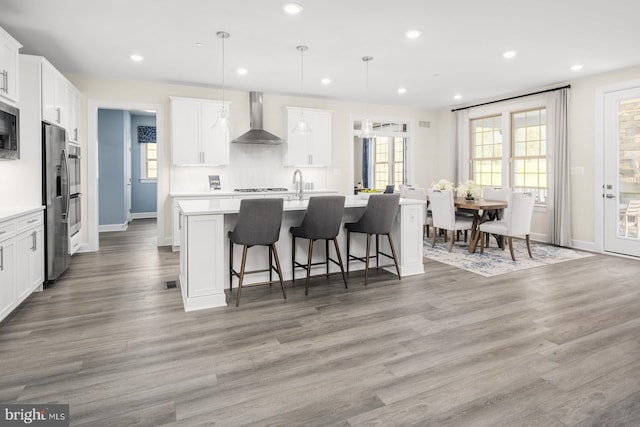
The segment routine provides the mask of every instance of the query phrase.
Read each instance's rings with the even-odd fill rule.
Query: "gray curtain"
[[[550,226],[550,236],[552,244],[563,246],[571,246],[570,200],[570,184],[569,179],[570,175],[569,156],[568,131],[569,100],[570,92],[568,88],[553,91],[552,93],[555,117],[549,117],[555,122],[553,169],[554,173],[553,186],[553,213]]]

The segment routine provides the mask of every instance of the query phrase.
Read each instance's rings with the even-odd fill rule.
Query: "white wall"
[[[157,126],[164,129],[165,141],[162,160],[159,166],[170,173],[164,173],[158,183],[159,217],[164,217],[164,242],[169,245],[171,234],[171,210],[170,193],[208,190],[207,175],[219,173],[224,188],[264,186],[289,186],[294,168],[282,167],[282,154],[285,147],[261,146],[231,146],[231,165],[222,167],[177,167],[171,165],[169,96],[178,96],[217,99],[222,97],[219,89],[148,82],[116,80],[74,75],[67,76],[83,94],[81,144],[87,150],[86,107],[85,100],[105,100],[160,104],[164,105],[165,118],[163,123],[158,122]],[[284,138],[284,106],[302,106],[306,107],[333,110],[333,127],[332,166],[328,168],[305,168],[303,172],[306,181],[313,181],[316,188],[336,189],[345,194],[350,194],[353,184],[351,180],[353,151],[350,129],[351,118],[364,115],[366,104],[325,99],[303,98],[268,94],[264,94],[264,129]],[[431,128],[416,128],[414,135],[413,169],[415,174],[414,185],[427,185],[436,175],[430,172],[439,162],[439,154],[434,155],[435,136],[434,127],[436,114],[432,111],[396,106],[369,105],[369,117],[398,117],[432,122]],[[249,129],[249,92],[226,91],[224,96],[230,102],[231,138],[235,138]],[[83,182],[87,182],[84,175]]]

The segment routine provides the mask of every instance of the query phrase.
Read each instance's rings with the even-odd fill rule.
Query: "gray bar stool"
[[[347,287],[346,277],[344,272],[344,268],[340,251],[336,238],[339,233],[340,226],[344,212],[345,196],[324,196],[320,197],[310,197],[308,207],[302,222],[299,226],[289,228],[292,235],[292,282],[295,281],[295,268],[306,268],[306,286],[305,295],[308,295],[311,267],[315,265],[326,265],[326,278],[329,274],[329,260],[340,267],[345,287]],[[309,239],[308,256],[306,264],[302,264],[296,261],[295,256],[296,249],[295,242],[296,237],[300,238]],[[321,262],[312,263],[313,246],[314,240],[325,240],[325,250],[326,260]],[[329,256],[329,242],[331,239],[334,244],[338,260],[338,262]]]
[[[349,262],[352,260],[357,260],[365,262],[365,286],[367,285],[369,265],[370,251],[371,235],[375,234],[376,238],[376,269],[378,269],[395,265],[399,280],[401,279],[400,273],[391,235],[392,228],[399,205],[400,194],[383,194],[379,195],[370,195],[364,215],[355,223],[346,223],[345,227],[347,230],[347,274],[349,271]],[[366,254],[365,257],[358,257],[350,254],[350,233],[363,233],[367,234]],[[389,242],[391,251],[391,255],[384,253],[379,250],[379,235],[387,235]],[[383,255],[393,260],[394,264],[379,266],[379,255]]]
[[[232,279],[234,275],[239,278],[236,307],[239,305],[242,287],[245,274],[269,272],[269,281],[254,283],[244,286],[252,286],[276,283],[271,274],[274,270],[278,275],[284,298],[286,299],[286,295],[278,256],[275,244],[278,240],[283,216],[283,199],[243,199],[240,203],[240,207],[235,228],[228,233],[230,241],[229,271],[230,295],[232,291]],[[269,250],[269,269],[245,271],[247,252],[248,248],[253,246],[267,246]],[[243,251],[241,265],[239,274],[233,267],[233,243],[243,245]],[[275,268],[272,262],[275,257]]]

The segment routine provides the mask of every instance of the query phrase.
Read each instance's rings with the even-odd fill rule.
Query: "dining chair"
[[[427,201],[427,193],[424,188],[410,187],[401,192],[401,197],[409,199]],[[423,236],[429,237],[429,231],[430,227],[433,227],[433,220],[430,208],[428,204],[425,208],[424,224],[423,231]]]
[[[488,200],[493,200],[509,202],[509,197],[512,191],[511,188],[494,187],[490,186],[485,186],[483,189],[483,199]],[[503,217],[508,213],[508,208],[504,208],[498,216],[498,212],[492,211],[488,212],[487,218],[492,221],[493,220],[499,219],[499,217]],[[489,247],[490,238],[490,234],[487,234],[485,241],[486,246]],[[504,245],[500,239],[496,237],[499,246],[504,250]]]
[[[319,265],[326,265],[326,274],[328,278],[330,261],[339,266],[346,289],[347,285],[340,249],[336,239],[339,233],[344,211],[345,196],[316,196],[309,199],[307,210],[301,224],[289,229],[292,236],[292,282],[295,282],[295,268],[302,268],[306,270],[306,282],[305,295],[308,295],[312,266]],[[309,239],[307,260],[304,264],[296,261],[296,238]],[[313,245],[316,240],[325,240],[325,261],[312,263]],[[333,241],[336,253],[337,261],[330,257],[329,250],[329,241]]]
[[[512,260],[516,261],[513,248],[512,237],[524,236],[526,241],[527,248],[530,258],[532,258],[530,243],[530,233],[535,197],[530,193],[511,193],[508,202],[509,210],[502,220],[498,220],[485,222],[479,225],[481,249],[482,254],[484,251],[484,233],[496,234],[506,237]]]
[[[625,237],[629,237],[628,236],[629,227],[630,223],[635,225],[638,235],[640,235],[640,231],[638,228],[640,220],[640,200],[630,200],[627,204],[627,206],[623,214],[623,220],[625,231]]]
[[[399,281],[401,278],[398,262],[395,251],[391,234],[396,215],[399,209],[400,193],[394,194],[382,194],[370,196],[365,211],[358,221],[351,223],[345,223],[345,227],[347,231],[347,275],[349,272],[349,264],[351,260],[357,260],[365,263],[365,286],[367,286],[370,255],[371,236],[375,234],[376,256],[376,269],[393,266],[395,266]],[[359,233],[366,234],[366,248],[365,257],[351,256],[350,249],[351,233]],[[391,253],[390,255],[381,251],[379,247],[379,235],[386,235],[388,239]],[[379,256],[382,255],[393,260],[393,264],[380,266],[379,263]]]
[[[428,194],[430,202],[433,220],[434,234],[432,244],[434,248],[438,230],[445,230],[445,243],[448,239],[448,232],[451,231],[451,237],[448,250],[451,253],[457,231],[470,231],[473,226],[473,219],[467,218],[457,217],[454,202],[452,190],[437,190],[429,189]]]
[[[268,199],[245,199],[241,200],[236,224],[234,230],[227,232],[230,241],[229,256],[229,276],[230,295],[232,291],[232,280],[234,276],[239,278],[236,307],[239,305],[244,278],[246,274],[269,272],[269,280],[258,283],[253,283],[249,286],[277,283],[272,279],[272,272],[276,270],[285,300],[286,296],[278,255],[275,244],[279,239],[280,230],[283,216],[283,199],[279,198]],[[248,249],[254,246],[266,246],[269,250],[269,269],[245,271],[246,261]],[[233,244],[243,245],[242,258],[240,272],[235,271],[233,263]],[[275,259],[275,266],[272,264]]]

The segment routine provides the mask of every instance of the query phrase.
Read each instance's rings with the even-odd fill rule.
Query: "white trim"
[[[113,224],[99,225],[99,232],[109,232],[122,231],[126,231],[128,227],[128,223],[124,223],[122,224]]]
[[[601,250],[599,250],[596,244],[597,243],[592,242],[577,240],[573,239],[571,243],[571,248],[597,253],[601,253]]]
[[[408,117],[397,117],[386,116],[382,119],[381,116],[369,116],[369,119],[374,122],[381,122],[406,123],[410,129],[406,132],[386,133],[382,132],[376,134],[383,136],[403,137],[407,138],[405,166],[407,170],[405,172],[405,177],[408,183],[415,183],[415,175],[414,171],[415,159],[415,134],[416,120]],[[348,194],[352,194],[354,183],[354,147],[353,145],[354,137],[358,137],[360,131],[354,129],[354,125],[355,121],[362,120],[366,118],[364,114],[350,114],[347,124],[347,133],[350,147],[349,151],[349,166],[350,164],[348,179],[349,185]]]
[[[132,219],[140,219],[157,218],[157,212],[135,212],[137,213],[132,213]]]
[[[98,108],[129,110],[143,110],[147,109],[156,111],[156,126],[158,150],[158,183],[161,183],[165,171],[159,166],[163,164],[165,138],[164,134],[165,112],[165,104],[157,104],[140,102],[111,100],[87,99],[87,164],[88,177],[87,181],[88,207],[87,224],[88,236],[87,251],[97,251],[99,247],[99,223],[98,219],[99,211],[99,189],[98,180],[99,176],[98,163]],[[164,223],[163,206],[164,198],[160,196],[162,184],[157,187],[157,210],[158,214],[157,231],[157,240],[159,246],[166,244],[167,238],[164,234]]]

